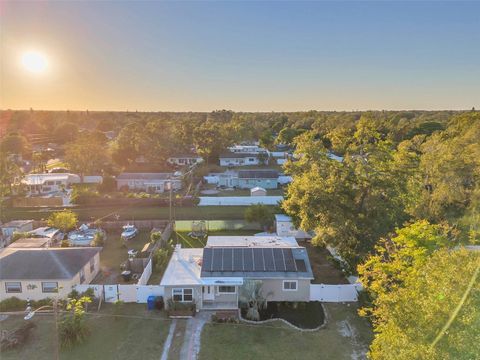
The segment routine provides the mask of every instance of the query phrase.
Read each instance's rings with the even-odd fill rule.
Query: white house
[[[120,190],[126,187],[130,190],[135,190],[144,191],[152,193],[161,193],[165,191],[174,190],[178,190],[182,188],[182,182],[181,178],[172,173],[122,173],[116,177],[117,189]]]
[[[226,153],[220,155],[219,158],[220,166],[252,166],[260,164],[257,154],[239,153]]]
[[[68,188],[73,184],[81,183],[81,177],[75,174],[65,173],[44,173],[40,174],[27,174],[21,182],[26,185],[29,195],[33,195],[38,194],[38,195],[57,192],[61,191]]]
[[[203,162],[203,158],[201,156],[194,154],[183,154],[179,155],[173,156],[167,159],[167,162],[173,165],[181,166],[198,164],[202,162]]]
[[[233,153],[253,154],[257,154],[262,153],[268,154],[268,150],[257,145],[233,145],[235,146],[228,147],[228,150]]]

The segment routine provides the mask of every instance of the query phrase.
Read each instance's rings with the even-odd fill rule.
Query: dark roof
[[[220,276],[262,277],[313,278],[312,272],[308,258],[308,255],[305,248],[282,248],[260,247],[208,247],[203,249],[203,256],[201,272],[201,277]]]
[[[239,170],[238,173],[238,178],[243,179],[251,179],[256,178],[254,179],[263,178],[274,179],[278,178],[279,174],[278,171],[274,170]]]
[[[220,155],[219,154],[219,158],[247,158],[251,157],[256,158],[258,157],[258,154],[237,153],[224,153]]]
[[[6,248],[0,254],[0,280],[12,280],[71,279],[102,249],[98,247],[90,247],[86,248],[24,249]]]
[[[157,180],[169,179],[173,178],[173,173],[121,173],[116,178],[116,179],[123,180]]]

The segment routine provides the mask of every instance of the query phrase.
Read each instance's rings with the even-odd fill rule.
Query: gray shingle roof
[[[240,170],[238,173],[238,177],[241,179],[261,179],[265,178],[270,179],[277,179],[279,175],[278,171],[274,170]]]
[[[24,249],[4,249],[0,254],[0,280],[27,280],[56,279],[70,279],[76,275],[95,255],[102,250],[98,247],[91,247],[87,248]]]

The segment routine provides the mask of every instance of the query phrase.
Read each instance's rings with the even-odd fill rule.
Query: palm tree
[[[267,308],[267,302],[266,298],[262,295],[262,281],[258,280],[246,280],[243,285],[240,289],[239,298],[240,302],[246,304],[248,308],[246,315],[247,319],[255,321],[260,321],[260,310]]]

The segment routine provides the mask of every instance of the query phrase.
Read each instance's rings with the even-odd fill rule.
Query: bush
[[[153,258],[153,263],[156,270],[160,270],[164,268],[167,264],[170,257],[170,252],[168,248],[166,249],[159,249],[155,251],[152,258]]]
[[[196,304],[193,302],[190,303],[176,302],[171,299],[169,299],[167,303],[168,303],[168,310],[171,311],[190,311],[194,312],[196,309]]]
[[[98,199],[100,196],[98,192],[90,186],[82,185],[76,185],[78,186],[74,186],[72,191],[71,198],[71,202],[75,204],[86,204],[93,199]]]
[[[92,246],[97,247],[103,247],[105,238],[105,233],[101,231],[99,232],[97,232],[94,236],[94,238],[92,242]]]
[[[27,301],[19,299],[20,298],[14,297],[10,297],[0,302],[0,312],[17,311],[25,310],[27,306]]]

